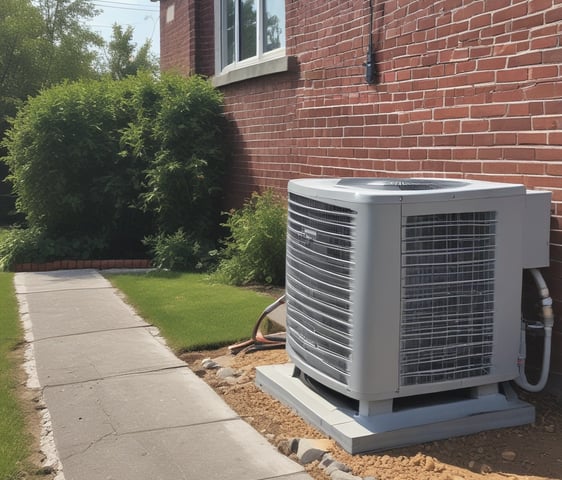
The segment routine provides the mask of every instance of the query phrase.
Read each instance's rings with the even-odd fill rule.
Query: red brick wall
[[[196,72],[202,75],[211,76],[215,74],[214,55],[214,39],[215,35],[214,28],[214,1],[209,0],[203,1],[196,1],[196,26],[197,36],[196,63],[197,65]],[[211,19],[211,21],[203,21],[203,19]]]
[[[160,0],[160,29],[161,33],[160,44],[160,66],[163,71],[177,71],[184,74],[196,73],[196,46],[195,11],[194,0]],[[171,7],[174,11],[173,20],[168,21],[168,11]]]
[[[530,187],[553,191],[551,266],[545,274],[555,300],[555,312],[562,312],[562,44],[562,0],[372,0],[375,7],[374,36],[379,82],[368,86],[363,77],[369,30],[368,0],[286,0],[287,54],[296,57],[297,71],[249,80],[223,87],[233,134],[234,148],[229,192],[232,205],[238,203],[254,190],[272,187],[284,193],[288,179],[313,175],[336,176],[448,176],[523,183]],[[176,0],[176,24],[164,26],[162,33],[162,68],[179,65],[186,72],[186,51],[171,39],[178,37],[178,7],[190,2]],[[204,73],[212,72],[214,59],[210,45],[213,17],[207,13],[196,18],[197,27],[206,31],[204,59],[199,55],[197,69]],[[555,330],[553,369],[562,374],[562,321],[558,315]],[[162,9],[173,0],[161,1]]]

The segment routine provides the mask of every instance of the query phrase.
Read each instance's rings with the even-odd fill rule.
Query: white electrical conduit
[[[525,372],[526,350],[526,324],[522,320],[520,346],[520,350],[518,362],[519,366],[519,377],[514,380],[517,385],[526,390],[532,392],[538,392],[542,390],[547,383],[550,365],[552,330],[554,320],[552,306],[552,302],[547,285],[538,269],[531,269],[529,270],[538,289],[541,297],[543,319],[544,337],[543,357],[541,373],[538,383],[534,384],[530,384],[527,379]]]

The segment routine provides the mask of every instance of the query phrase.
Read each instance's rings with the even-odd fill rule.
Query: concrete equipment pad
[[[331,437],[350,453],[357,453],[382,450],[494,429],[528,424],[534,422],[534,407],[518,399],[508,385],[504,386],[505,394],[488,395],[477,398],[420,406],[388,413],[369,416],[361,416],[337,396],[322,395],[304,383],[300,378],[293,376],[294,364],[290,364],[262,366],[256,368],[256,384],[265,391],[295,410],[306,420]]]

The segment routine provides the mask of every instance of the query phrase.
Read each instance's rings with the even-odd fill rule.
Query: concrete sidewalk
[[[299,465],[279,453],[222,401],[220,397],[165,346],[155,331],[124,303],[110,284],[95,270],[17,273],[15,281],[22,319],[31,327],[28,338],[32,346],[39,383],[51,418],[55,442],[62,468],[58,478],[69,480],[148,480],[216,479],[241,480],[275,479],[302,480],[310,478]]]

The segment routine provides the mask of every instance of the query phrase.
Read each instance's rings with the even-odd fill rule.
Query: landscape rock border
[[[287,456],[295,455],[301,465],[306,465],[318,461],[318,465],[331,480],[378,480],[374,477],[361,477],[353,475],[350,468],[346,465],[334,459],[330,452],[334,448],[335,444],[333,440],[327,439],[297,438],[282,440],[278,443],[277,447],[280,452]],[[235,369],[218,359],[205,358],[200,361],[201,366],[208,370],[214,370],[216,375],[221,381],[231,385],[241,382],[240,380],[246,381],[244,372]]]
[[[101,270],[114,269],[146,269],[151,267],[151,259],[95,259],[93,260],[62,260],[40,263],[29,262],[16,264],[12,270],[16,272],[36,272],[60,270],[95,269]]]

